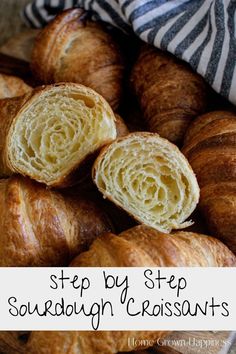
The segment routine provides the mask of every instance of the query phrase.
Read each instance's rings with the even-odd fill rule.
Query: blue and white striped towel
[[[32,27],[42,27],[56,15],[59,11],[76,6],[92,11],[95,17],[118,27],[126,32],[132,30],[143,40],[157,47],[170,52],[189,63],[193,69],[203,76],[208,83],[219,93],[236,105],[236,0],[35,0],[24,8],[24,18]]]

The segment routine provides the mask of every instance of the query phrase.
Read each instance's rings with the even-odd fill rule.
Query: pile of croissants
[[[131,66],[118,40],[101,24],[90,19],[87,13],[80,9],[71,9],[60,14],[39,33],[34,42],[30,62],[35,84],[33,88],[17,77],[0,73],[0,266],[65,266],[88,267],[127,267],[131,266],[176,267],[200,266],[207,267],[236,267],[236,116],[233,109],[213,111],[209,103],[212,94],[202,78],[192,71],[187,65],[169,54],[143,44],[139,45],[139,53]],[[53,332],[0,332],[0,352],[7,354],[16,353],[41,354],[114,354],[133,350],[128,346],[128,337],[154,339],[164,337],[166,332]],[[203,232],[199,233],[194,230],[202,229],[199,222],[199,213],[204,220]]]

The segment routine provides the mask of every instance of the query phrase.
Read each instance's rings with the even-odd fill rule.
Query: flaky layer
[[[141,222],[161,231],[168,232],[172,229],[182,228],[190,225],[192,222],[184,222],[189,216],[195,208],[199,198],[199,189],[196,178],[192,170],[187,161],[180,151],[171,143],[155,134],[147,133],[133,133],[112,143],[101,152],[94,165],[93,172],[94,181],[99,189],[103,194],[128,212]]]
[[[84,86],[75,84],[59,84],[61,85],[47,86],[39,90],[35,90],[29,99],[24,103],[11,126],[8,136],[7,153],[9,161],[13,169],[21,174],[29,176],[48,185],[58,185],[90,155],[106,143],[112,141],[116,136],[115,118],[111,109],[105,100],[99,95],[92,90]]]

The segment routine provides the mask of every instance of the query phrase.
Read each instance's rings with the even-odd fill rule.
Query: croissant
[[[201,77],[190,69],[185,63],[180,61],[170,54],[158,50],[151,46],[144,46],[132,70],[131,77],[131,85],[139,101],[147,126],[150,131],[159,133],[161,136],[173,142],[178,143],[182,140],[186,130],[191,120],[198,115],[204,112],[206,107],[206,85]]]
[[[120,233],[119,236],[109,233],[103,235],[94,241],[87,252],[83,252],[71,262],[71,266],[78,267],[172,267],[232,267],[236,265],[236,257],[225,245],[215,238],[201,234],[183,231],[178,231],[171,235],[159,231],[145,225],[139,225]]]
[[[82,267],[183,267],[191,267],[195,266],[210,267],[228,267],[236,265],[236,258],[226,246],[216,239],[204,235],[180,231],[172,235],[165,234],[157,231],[149,227],[141,225],[133,228],[122,233],[118,236],[108,233],[96,239],[88,251],[81,254],[72,261],[71,266]],[[26,348],[28,354],[62,354],[66,353],[75,354],[114,354],[120,352],[131,350],[128,344],[128,338],[132,337],[138,340],[142,338],[153,340],[163,337],[168,332],[157,331],[153,332],[141,331],[123,331],[113,332],[109,331],[101,332],[82,331],[74,332],[57,332],[32,332],[29,338]]]
[[[26,341],[21,339],[23,338],[21,336],[22,332],[20,331],[0,331],[0,353],[3,354],[16,354],[21,353],[23,354],[23,352],[25,348]]]
[[[30,62],[31,58],[31,54],[35,38],[39,32],[39,30],[37,29],[28,29],[23,31],[18,34],[16,34],[4,43],[0,48],[0,53],[2,53],[11,57],[12,57],[23,60],[27,62]]]
[[[118,107],[121,96],[124,67],[120,51],[113,39],[104,29],[100,24],[90,21],[86,13],[81,9],[71,9],[61,13],[50,23],[45,27],[37,38],[32,53],[32,61],[31,65],[34,76],[43,83],[66,82],[76,82],[92,88],[100,94],[109,102],[114,110]]]
[[[24,81],[17,77],[3,74],[0,74],[0,99],[15,97],[24,95],[32,90],[32,88],[24,82]]]
[[[187,157],[193,169],[197,176],[201,191],[200,208],[205,218],[208,228],[212,234],[219,238],[236,254],[236,158],[236,114],[229,112],[217,111],[203,115],[195,120],[188,130],[185,141],[183,152]]]
[[[111,230],[111,225],[109,220],[105,213],[90,200],[59,193],[46,188],[42,185],[31,180],[20,176],[14,176],[8,179],[0,179],[0,266],[58,266],[67,265],[75,255],[84,250],[92,243],[93,239],[102,233]]]
[[[104,145],[116,138],[115,116],[107,102],[93,90],[78,84],[67,83],[39,87],[24,97],[4,100],[0,100],[0,172],[2,176],[8,176],[15,172],[27,176],[51,186],[63,187],[72,184],[76,181],[76,171],[88,158]]]
[[[195,176],[188,162],[178,148],[168,141],[162,138],[157,134],[141,132],[136,132],[119,139],[108,145],[101,151],[94,164],[92,173],[94,182],[103,195],[125,210],[141,223],[151,226],[160,231],[168,232],[174,229],[183,228],[191,225],[191,222],[185,222],[197,205],[199,197],[199,187]]]

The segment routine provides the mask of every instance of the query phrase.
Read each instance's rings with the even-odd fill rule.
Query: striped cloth
[[[26,21],[33,27],[42,27],[56,15],[59,11],[73,7],[81,7],[92,12],[95,18],[109,23],[128,33],[133,31],[143,40],[157,47],[168,51],[189,63],[194,70],[204,77],[214,90],[236,104],[236,40],[235,36],[236,26],[236,0],[35,0],[26,6],[23,14]]]

